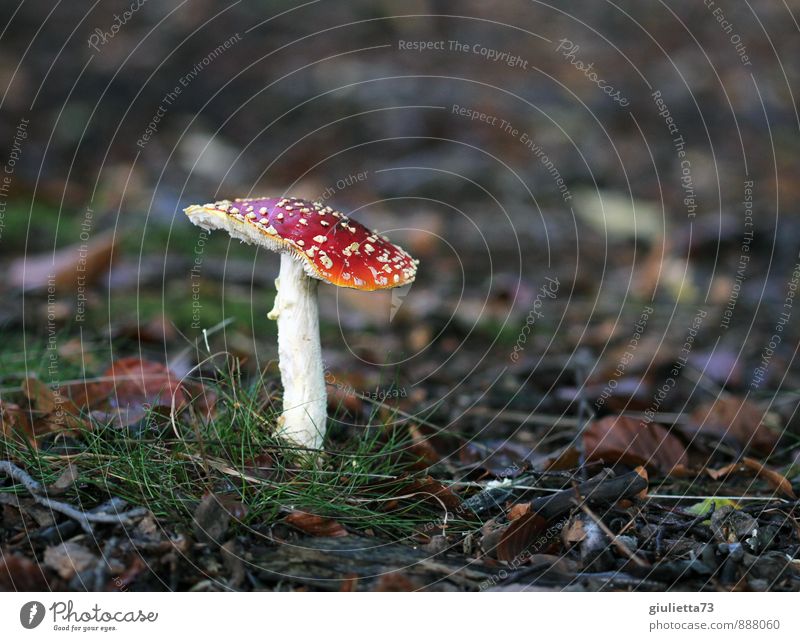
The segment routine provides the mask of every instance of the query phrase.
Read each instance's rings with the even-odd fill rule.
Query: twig
[[[47,491],[42,485],[23,470],[9,461],[0,461],[0,471],[21,484],[26,488],[36,502],[54,511],[62,514],[77,521],[85,532],[92,534],[92,523],[121,523],[137,517],[144,516],[148,511],[144,508],[136,508],[124,513],[111,514],[103,512],[87,512],[62,501],[57,501],[41,494]]]
[[[570,510],[575,504],[576,499],[584,503],[601,504],[613,503],[623,498],[632,497],[647,489],[648,484],[647,479],[636,471],[617,476],[599,476],[579,484],[574,488],[567,489],[530,501],[531,512],[539,514],[545,518],[551,520]]]

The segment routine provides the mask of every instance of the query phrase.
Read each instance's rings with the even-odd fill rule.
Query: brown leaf
[[[44,591],[49,589],[48,583],[43,570],[38,564],[20,555],[2,551],[0,555],[0,590],[9,592],[14,591],[24,592],[33,591]]]
[[[736,462],[718,469],[707,469],[706,471],[712,479],[718,480],[734,473],[751,473],[767,482],[769,486],[790,499],[795,500],[796,496],[788,479],[775,470],[750,457],[744,457],[741,461]]]
[[[686,450],[682,443],[663,426],[653,423],[645,424],[634,418],[609,416],[593,422],[587,427],[583,438],[586,460],[602,460],[607,463],[621,462],[632,465],[643,465],[665,474],[681,475],[686,473],[688,458]]]
[[[633,497],[642,500],[646,499],[648,495],[649,483],[649,475],[646,469],[642,466],[637,466],[634,470],[639,476],[643,478],[645,482],[645,487],[637,494]]]
[[[27,290],[45,288],[54,285],[58,291],[68,287],[68,292],[58,292],[62,295],[72,294],[79,284],[85,286],[95,281],[106,272],[110,264],[115,244],[115,236],[110,232],[93,237],[89,242],[75,244],[56,251],[34,256],[26,255],[14,260],[9,267],[7,279],[13,287],[21,287]]]
[[[561,471],[575,468],[580,464],[580,454],[577,448],[571,445],[568,445],[561,449],[535,461],[534,468],[538,471]]]
[[[528,512],[511,522],[501,537],[496,549],[496,555],[499,560],[516,563],[523,561],[529,555],[542,552],[548,548],[552,538],[547,536],[548,522],[545,518],[536,513]]]
[[[320,516],[307,512],[295,510],[284,519],[286,523],[305,533],[314,536],[335,537],[348,536],[348,531],[339,522],[331,518]]]
[[[180,384],[178,377],[171,370],[161,363],[131,357],[118,360],[103,375],[113,379],[113,395],[112,402],[121,408],[125,406],[156,405],[170,406],[174,400],[177,408],[183,407],[187,401],[187,396]]]
[[[63,416],[69,417],[80,414],[80,407],[90,413],[98,420],[108,422],[118,427],[133,425],[144,417],[149,409],[160,407],[170,408],[174,398],[176,412],[182,411],[191,405],[203,418],[208,419],[214,415],[218,396],[215,391],[201,382],[188,380],[181,383],[177,374],[161,363],[132,357],[116,360],[98,379],[89,379],[60,388],[56,394],[56,400],[62,400]]]
[[[72,429],[89,428],[88,424],[80,418],[80,409],[58,389],[53,389],[43,382],[33,377],[28,377],[22,381],[22,389],[31,410],[31,417],[33,421],[33,433],[36,438],[55,432]]]
[[[76,465],[67,459],[64,469],[58,479],[48,487],[48,494],[54,495],[58,495],[62,494],[73,486],[77,480],[79,475],[79,471]]]
[[[189,401],[189,396],[184,386],[180,384],[179,377],[162,363],[140,359],[135,357],[128,357],[116,361],[107,369],[99,380],[74,385],[62,392],[77,405],[93,412],[99,418],[111,421],[118,426],[126,426],[134,424],[144,417],[148,409],[157,406],[170,407],[174,399],[176,412],[186,408]]]
[[[744,451],[750,449],[763,454],[770,454],[778,443],[778,435],[767,427],[764,423],[765,414],[759,407],[748,401],[728,396],[720,396],[710,403],[700,406],[691,415],[692,425],[683,427],[683,431],[692,434],[708,434],[720,439],[734,439]]]
[[[28,412],[21,409],[18,405],[0,400],[0,434],[5,438],[9,440],[20,439],[26,439],[33,443],[33,430]]]
[[[587,536],[584,519],[582,513],[578,513],[572,517],[567,525],[563,529],[561,533],[561,538],[562,542],[565,547],[570,547],[577,543],[582,542]]]
[[[339,589],[340,592],[353,592],[357,591],[358,581],[359,579],[357,574],[353,573],[348,573],[343,579]]]
[[[64,579],[71,579],[74,575],[95,565],[99,561],[98,557],[85,547],[79,544],[72,542],[65,542],[58,545],[47,548],[44,554],[44,565],[49,568],[54,570]]]
[[[22,389],[25,396],[28,400],[31,408],[46,414],[52,412],[56,409],[56,402],[53,391],[43,382],[34,377],[28,377],[22,381]]]
[[[524,503],[519,503],[512,505],[508,511],[507,516],[510,521],[514,521],[526,515],[530,512],[531,508],[531,504],[528,502]]]
[[[381,575],[374,589],[375,592],[412,592],[418,590],[420,587],[409,578],[398,571],[385,573]]]
[[[423,434],[418,425],[411,423],[407,427],[413,443],[409,447],[410,452],[419,458],[420,467],[425,467],[434,465],[441,461],[442,457],[433,445],[429,436]]]

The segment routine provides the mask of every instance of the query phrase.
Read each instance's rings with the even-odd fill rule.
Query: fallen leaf
[[[716,510],[724,506],[729,506],[737,510],[739,506],[734,500],[724,498],[710,497],[689,506],[685,511],[696,516],[700,516],[708,514],[711,510]]]
[[[732,439],[745,451],[750,449],[763,454],[770,454],[778,443],[778,435],[764,424],[765,414],[754,403],[734,397],[722,396],[709,403],[698,407],[691,415],[692,423],[682,428],[684,432],[691,435],[698,434],[710,435],[721,440]]]
[[[321,516],[299,510],[295,510],[284,519],[286,523],[305,533],[314,536],[335,537],[348,536],[348,531],[339,522],[331,518]]]
[[[499,560],[517,564],[522,562],[528,556],[546,551],[549,547],[557,533],[550,532],[548,528],[548,521],[538,513],[526,512],[510,523],[500,538],[496,548],[496,555]]]
[[[584,433],[583,441],[586,461],[601,460],[607,463],[621,462],[632,465],[644,465],[652,470],[667,474],[680,475],[685,474],[688,463],[687,452],[681,441],[661,425],[654,423],[645,424],[634,418],[610,416],[591,422]]]
[[[71,542],[65,542],[58,545],[47,548],[44,554],[44,565],[49,568],[55,571],[64,579],[71,579],[74,575],[92,567],[98,563],[98,557],[85,547],[77,543]]]
[[[634,470],[640,477],[644,479],[645,483],[645,487],[637,494],[632,498],[636,498],[642,500],[646,499],[648,495],[649,485],[649,475],[646,469],[642,466],[637,466]],[[628,500],[627,498],[622,500]]]
[[[115,361],[98,380],[73,385],[63,393],[78,406],[86,408],[99,420],[105,420],[119,427],[126,427],[140,421],[151,408],[158,406],[170,407],[174,401],[176,412],[185,409],[189,402],[189,396],[185,387],[180,384],[179,377],[162,363],[140,359],[135,357],[129,357]]]
[[[131,357],[118,360],[104,373],[104,377],[109,377],[113,380],[112,404],[121,409],[127,407],[135,410],[143,406],[171,406],[174,398],[175,408],[182,408],[188,401],[187,395],[181,386],[177,375],[161,363]]]
[[[418,590],[419,586],[415,584],[412,580],[397,571],[385,573],[381,575],[374,589],[375,592],[412,592]]]
[[[28,377],[22,381],[22,389],[25,396],[28,400],[32,409],[45,413],[53,412],[56,408],[56,402],[53,391],[43,382],[34,377]]]
[[[734,473],[751,473],[767,482],[770,486],[787,498],[794,500],[796,496],[788,479],[775,470],[750,457],[744,457],[741,461],[736,462],[719,469],[707,469],[706,472],[713,480],[718,480]]]
[[[418,425],[411,423],[408,426],[408,431],[412,441],[409,447],[409,451],[419,458],[419,467],[423,468],[434,465],[441,461],[442,456],[436,449],[431,442],[430,437],[422,433]]]
[[[44,591],[49,589],[48,583],[43,570],[38,564],[20,555],[3,551],[0,555],[0,590],[8,592],[19,592]]]
[[[697,516],[702,516],[712,514],[719,509],[726,506],[730,507],[734,509],[738,509],[739,505],[734,501],[730,499],[726,499],[711,497],[690,505],[685,511],[689,514]],[[710,518],[702,521],[702,525],[710,525]]]
[[[30,517],[41,527],[46,527],[55,523],[55,515],[53,511],[35,502],[32,498],[26,497],[22,497],[12,494],[0,493],[0,504],[7,506],[12,506],[18,510],[20,518],[19,520],[15,519],[13,521],[28,530],[30,526],[26,526],[23,517]],[[9,521],[9,526],[11,525],[11,521]]]
[[[80,409],[57,388],[53,389],[43,382],[33,377],[24,378],[21,386],[31,411],[30,415],[33,421],[32,431],[36,438],[55,432],[89,427],[80,417]]]
[[[570,547],[583,541],[587,536],[583,515],[580,513],[573,516],[567,525],[562,529],[561,536],[562,544],[566,547]]]
[[[550,471],[560,471],[573,469],[580,464],[580,453],[577,448],[572,445],[568,445],[544,457],[537,458],[534,463],[534,469],[539,472]]]
[[[94,282],[107,271],[110,264],[115,244],[115,237],[113,233],[105,233],[96,236],[87,242],[75,244],[56,251],[33,256],[27,255],[14,259],[8,269],[7,281],[14,287],[20,287],[26,290],[39,289],[53,286],[58,290],[69,288],[69,292],[58,291],[61,296],[75,291],[78,285],[85,286]]]
[[[357,591],[358,579],[358,575],[354,573],[348,573],[342,580],[339,590],[341,592],[353,592]]]
[[[21,409],[18,405],[0,400],[0,433],[5,438],[9,440],[20,439],[26,439],[33,443],[33,431],[30,419],[28,413]]]
[[[519,503],[512,505],[507,514],[509,521],[515,521],[520,518],[526,515],[530,512],[531,508],[531,504],[526,502],[527,503]]]
[[[78,467],[71,461],[67,460],[64,469],[57,480],[48,487],[48,494],[54,495],[58,495],[62,494],[72,487],[78,479],[79,473]]]

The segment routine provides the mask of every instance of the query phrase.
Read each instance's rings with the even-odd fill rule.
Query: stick
[[[620,499],[636,495],[648,487],[648,480],[635,471],[616,477],[595,478],[580,484],[575,488],[563,490],[549,496],[538,498],[531,501],[531,513],[537,513],[549,521],[574,508],[576,498],[582,503],[594,504],[599,503],[612,503]]]
[[[119,523],[126,522],[133,518],[145,515],[147,511],[145,508],[136,508],[124,513],[111,514],[102,512],[87,512],[64,502],[54,500],[40,494],[47,490],[26,472],[9,461],[0,461],[0,471],[21,484],[25,487],[37,503],[71,518],[78,522],[87,534],[93,534],[91,523]]]

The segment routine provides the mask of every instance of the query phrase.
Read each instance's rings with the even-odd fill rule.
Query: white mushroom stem
[[[303,447],[320,449],[325,434],[327,414],[327,399],[320,343],[318,312],[318,280],[310,278],[306,273],[301,261],[284,252],[281,256],[280,276],[276,281],[277,292],[274,307],[267,317],[277,321],[279,364],[283,389],[283,413],[279,420],[280,433]]]

